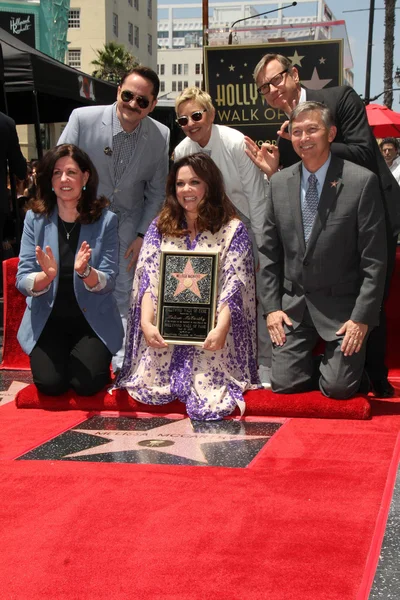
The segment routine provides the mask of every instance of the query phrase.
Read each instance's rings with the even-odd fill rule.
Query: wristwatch
[[[90,275],[91,271],[91,267],[88,263],[83,273],[82,274],[77,271],[76,272],[79,278],[84,279],[85,279]]]

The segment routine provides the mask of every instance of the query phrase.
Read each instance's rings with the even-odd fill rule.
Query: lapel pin
[[[339,182],[337,180],[333,180],[335,181],[330,182],[331,187],[332,187],[336,188]]]
[[[104,152],[107,156],[111,156],[112,154],[112,149],[108,146],[104,148]]]

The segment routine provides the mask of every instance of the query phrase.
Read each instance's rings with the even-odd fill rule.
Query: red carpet
[[[17,334],[19,327],[26,305],[26,298],[15,288],[15,282],[18,263],[18,258],[11,258],[3,262],[3,288],[4,292],[3,311],[3,351],[1,369],[30,370],[30,365],[29,358],[22,350],[17,340]]]
[[[378,553],[399,454],[397,441],[400,424],[399,402],[374,402],[374,412],[382,413],[369,421],[293,419],[287,422],[261,452],[253,467],[242,469],[182,467],[102,463],[6,460],[43,441],[42,420],[47,438],[53,437],[87,414],[83,412],[54,413],[16,409],[13,403],[0,408],[0,420],[8,425],[0,430],[0,524],[3,550],[0,566],[0,588],[9,600],[94,600],[178,600],[203,600],[212,597],[223,600],[367,600]]]
[[[318,391],[300,394],[275,394],[269,390],[263,390],[250,391],[245,394],[246,404],[246,416],[310,417],[317,418],[354,419],[368,419],[371,415],[370,403],[365,396],[358,396],[346,401],[333,400],[325,397]],[[112,410],[121,412],[171,414],[175,413],[186,414],[184,404],[178,401],[162,406],[145,405],[131,398],[125,390],[117,390],[110,394],[105,391],[100,392],[93,397],[82,397],[71,391],[59,397],[51,397],[40,393],[32,383],[17,393],[16,402],[18,408],[31,408],[51,410],[74,410],[97,411]]]

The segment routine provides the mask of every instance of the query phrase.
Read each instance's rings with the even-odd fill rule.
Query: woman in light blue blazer
[[[113,294],[118,267],[118,240],[116,215],[106,209],[108,202],[104,196],[97,199],[98,174],[87,154],[74,145],[64,144],[49,151],[37,165],[37,197],[25,218],[16,286],[27,298],[27,305],[18,334],[19,344],[29,356],[34,383],[41,392],[50,395],[60,395],[72,387],[80,395],[93,395],[109,382],[111,357],[122,346],[123,332],[121,320]]]

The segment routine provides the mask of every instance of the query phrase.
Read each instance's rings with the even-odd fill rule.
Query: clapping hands
[[[91,257],[91,248],[85,240],[81,245],[80,249],[76,255],[74,267],[75,271],[81,274],[84,273],[85,270]]]
[[[58,266],[51,249],[50,246],[46,246],[44,251],[40,246],[36,246],[35,250],[36,258],[37,262],[47,277],[52,281],[56,277],[58,270]]]

